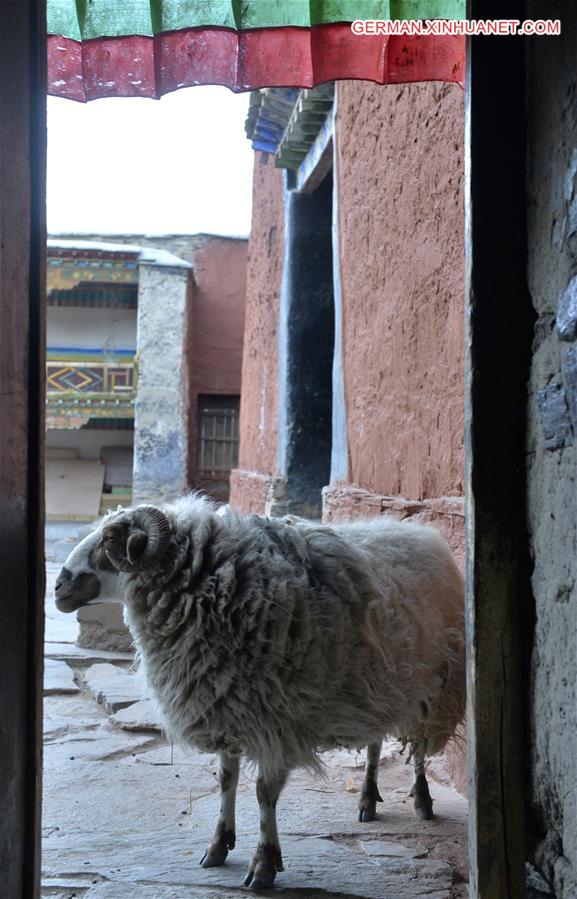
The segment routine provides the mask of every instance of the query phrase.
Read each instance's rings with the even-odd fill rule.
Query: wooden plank
[[[0,872],[2,899],[34,899],[39,891],[43,591],[43,489],[40,452],[43,432],[44,384],[45,230],[45,7],[42,0],[0,0],[0,255],[0,569],[3,575],[0,596],[0,792],[3,808],[0,817]]]
[[[531,305],[526,282],[525,131],[525,41],[520,37],[479,38],[471,39],[468,56],[466,133],[467,359],[466,457],[468,714],[470,842],[470,891],[472,899],[520,899],[525,896],[524,873],[523,715],[525,700],[522,681],[521,608],[524,586],[524,446],[526,387],[532,326]],[[467,17],[475,19],[503,18],[503,3],[487,0],[471,0]],[[510,18],[525,19],[523,2],[511,2],[505,13]]]

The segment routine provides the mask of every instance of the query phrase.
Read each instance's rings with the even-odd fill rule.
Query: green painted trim
[[[131,35],[153,35],[163,32],[198,27],[216,27],[240,30],[293,26],[304,27],[341,22],[351,22],[358,19],[398,20],[439,18],[452,19],[466,19],[466,0],[127,0],[120,2],[113,0],[47,0],[47,28],[49,33],[80,41],[103,37],[115,37]]]

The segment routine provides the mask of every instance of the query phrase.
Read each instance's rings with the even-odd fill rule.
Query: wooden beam
[[[43,486],[41,468],[44,394],[45,224],[45,62],[46,58],[45,9],[43,0],[0,0],[0,361],[0,568],[2,575],[0,602],[0,794],[3,803],[0,818],[0,877],[4,899],[33,899],[38,895],[40,845],[41,712],[44,569],[43,544]]]
[[[521,899],[524,895],[524,758],[522,738],[524,699],[522,679],[521,608],[524,585],[524,451],[526,389],[532,325],[532,310],[526,282],[525,127],[525,39],[521,37],[472,37],[468,52],[466,131],[467,326],[466,349],[466,458],[468,701],[470,880],[471,899]],[[523,1],[504,3],[500,0],[469,0],[469,19],[525,18]]]

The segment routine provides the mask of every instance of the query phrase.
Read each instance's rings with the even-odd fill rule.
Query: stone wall
[[[536,315],[530,385],[528,446],[528,505],[530,549],[534,565],[532,578],[535,612],[531,680],[530,737],[532,783],[531,796],[535,863],[553,883],[557,899],[577,897],[577,698],[577,308],[575,284],[577,262],[577,75],[573,62],[577,48],[577,21],[566,14],[566,5],[559,1],[531,3],[528,18],[562,18],[562,36],[530,43],[529,124],[529,287]]]
[[[139,267],[138,312],[138,388],[135,412],[133,494],[134,503],[167,501],[174,498],[186,490],[188,461],[188,376],[187,359],[188,325],[191,285],[191,266],[178,268],[141,263]]]

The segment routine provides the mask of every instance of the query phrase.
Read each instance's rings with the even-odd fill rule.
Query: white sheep
[[[190,495],[164,507],[142,506],[112,513],[72,551],[56,583],[57,607],[66,612],[102,600],[121,600],[149,685],[159,701],[170,733],[185,744],[220,754],[221,805],[216,831],[201,862],[205,867],[223,864],[235,841],[235,797],[241,756],[258,762],[257,796],[260,810],[260,839],[245,882],[255,890],[270,886],[283,866],[276,822],[276,802],[291,768],[302,766],[319,767],[318,752],[331,746],[368,747],[366,771],[359,804],[360,821],[373,820],[379,795],[377,780],[382,737],[395,736],[410,744],[415,773],[413,792],[416,812],[424,818],[432,817],[432,804],[424,769],[425,756],[441,751],[464,714],[465,678],[462,578],[445,543],[435,530],[383,517],[331,526],[255,516],[219,515],[209,502]]]

